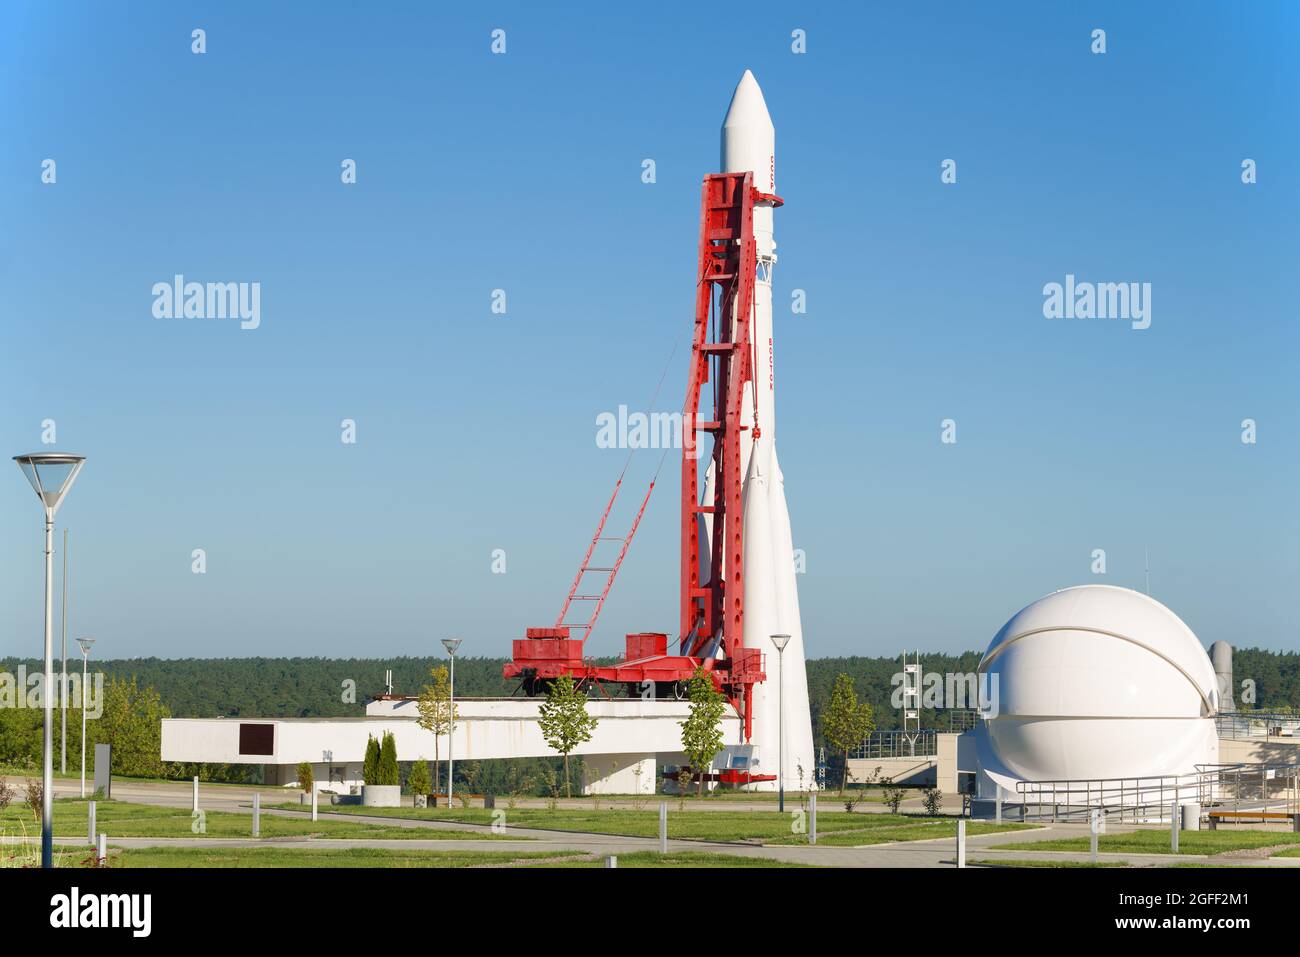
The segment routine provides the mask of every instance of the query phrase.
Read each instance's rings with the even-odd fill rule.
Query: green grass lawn
[[[968,859],[968,864],[990,867],[1003,868],[1119,868],[1130,866],[1124,861],[1100,861],[1094,864],[1090,861],[1071,861],[1040,859]]]
[[[251,838],[252,814],[215,811],[205,812],[201,821],[197,823],[188,809],[145,805],[112,800],[96,802],[97,830],[110,837],[208,837]],[[328,838],[439,839],[492,839],[501,837],[489,832],[465,831],[439,831],[378,825],[370,822],[330,820],[310,821],[309,817],[290,817],[262,814],[259,835],[264,838],[316,836]],[[59,799],[54,802],[54,833],[56,837],[81,837],[87,834],[88,802],[80,799]],[[0,834],[12,837],[25,836],[39,840],[40,827],[26,805],[14,803],[0,813]]]
[[[794,836],[796,803],[783,814],[771,807],[739,811],[676,811],[676,804],[669,804],[668,828],[669,838],[723,841],[776,841]],[[652,837],[658,836],[658,807],[640,810],[624,809],[518,808],[514,810],[497,807],[508,827]],[[477,808],[366,808],[355,805],[339,805],[328,808],[335,813],[418,820],[447,821],[488,825],[494,822],[494,811]],[[818,810],[819,833],[916,823],[917,817],[878,813],[850,813]],[[298,805],[286,804],[277,806],[301,811]]]
[[[819,813],[818,820],[818,846],[852,847],[865,845],[922,840],[943,839],[956,840],[956,819],[938,819],[910,818],[907,823],[875,827],[858,830],[843,830],[824,834]],[[1036,825],[968,821],[966,831],[968,837],[1036,828]],[[806,834],[770,842],[777,844],[803,844],[807,842]]]
[[[1182,831],[1179,837],[1179,854],[1212,855],[1234,850],[1240,850],[1286,844],[1300,845],[1300,834],[1292,832],[1253,830],[1220,830],[1216,831]],[[1158,828],[1099,837],[1099,851],[1103,853],[1126,853],[1171,854],[1169,828]],[[1086,852],[1090,849],[1089,836],[1076,838],[1058,839],[996,846],[996,849],[1047,851],[1053,850]]]

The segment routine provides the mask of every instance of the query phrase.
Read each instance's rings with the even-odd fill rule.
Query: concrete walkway
[[[301,849],[382,848],[386,849],[537,852],[551,850],[577,851],[601,856],[658,850],[659,839],[507,826],[506,833],[520,840],[472,841],[434,838],[436,831],[491,831],[491,825],[330,812],[328,804],[318,807],[320,819],[430,830],[429,839],[239,838],[108,838],[110,846],[126,848],[161,847],[271,847]],[[669,851],[719,853],[833,867],[954,867],[955,839],[942,838],[854,847],[766,845],[676,839],[668,841]],[[994,850],[991,846],[1088,836],[1087,824],[1057,823],[1029,830],[973,836],[967,840],[967,860],[998,860],[1091,861],[1089,852],[1043,851],[1028,849]],[[265,805],[290,801],[299,793],[282,789],[200,784],[200,799],[203,809],[251,814],[252,795],[262,794],[263,814],[304,819],[310,811],[273,809]],[[1099,861],[1121,861],[1135,867],[1157,867],[1188,863],[1205,863],[1228,867],[1300,867],[1300,858],[1258,858],[1130,853],[1100,853]],[[158,806],[190,808],[192,786],[185,782],[113,782],[113,799]],[[696,813],[708,810],[769,810],[766,804],[730,802],[688,804],[688,812],[676,812],[676,802],[670,800],[670,813]],[[79,786],[56,781],[55,794],[61,797],[77,795]],[[559,805],[590,810],[592,799],[564,801]],[[884,807],[860,804],[860,813],[881,813]],[[59,845],[85,846],[79,838],[59,838]],[[601,802],[601,806],[635,807],[634,801]],[[1110,834],[1136,830],[1135,825],[1110,826]],[[519,801],[520,806],[545,806],[545,801]],[[644,806],[652,809],[659,801],[652,798]],[[4,838],[3,843],[18,843],[22,839]]]

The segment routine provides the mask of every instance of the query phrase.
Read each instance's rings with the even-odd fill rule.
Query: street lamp
[[[453,792],[455,712],[454,701],[454,672],[455,654],[463,639],[457,638],[448,638],[441,641],[450,658],[448,733],[449,738],[448,747],[448,772],[447,805],[450,809]]]
[[[61,760],[61,774],[66,775],[66,753],[67,685],[67,624],[68,602],[68,528],[63,529],[61,641],[60,698]]]
[[[81,755],[81,780],[80,795],[84,800],[86,793],[86,723],[88,656],[95,639],[84,637],[76,640],[83,654],[83,666],[82,699],[81,708],[82,712]]]
[[[774,634],[770,637],[778,652],[778,755],[778,811],[784,813],[784,733],[783,729],[784,717],[783,692],[784,688],[783,673],[783,652],[791,637],[789,634]]]
[[[53,699],[50,692],[54,684],[52,648],[53,525],[55,514],[84,464],[84,456],[57,453],[36,453],[14,457],[41,500],[45,514],[45,596],[44,619],[44,680],[42,693],[44,710],[43,759],[42,868],[52,868],[52,771]]]

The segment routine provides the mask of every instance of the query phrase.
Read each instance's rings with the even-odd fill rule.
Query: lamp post
[[[54,682],[52,643],[53,583],[53,523],[56,512],[84,464],[84,456],[59,453],[36,453],[14,457],[41,500],[45,515],[44,679],[42,695],[44,710],[43,755],[42,868],[52,868],[52,791],[53,698],[51,692]]]
[[[778,713],[778,811],[784,813],[784,716],[783,693],[784,688],[783,675],[783,652],[791,636],[787,634],[772,634],[771,639],[778,652]]]
[[[455,708],[454,703],[454,674],[455,654],[463,639],[457,638],[449,638],[441,640],[450,658],[448,731],[448,773],[447,804],[450,809],[453,793]]]
[[[84,800],[86,792],[86,721],[88,656],[95,639],[84,637],[76,640],[83,654],[83,675],[81,701],[82,719],[81,748],[81,778],[80,795]]]
[[[67,576],[68,564],[68,531],[65,526],[63,533],[62,611],[61,620],[61,652],[60,697],[61,757],[61,774],[66,775],[66,758],[67,680],[67,630],[68,584]]]

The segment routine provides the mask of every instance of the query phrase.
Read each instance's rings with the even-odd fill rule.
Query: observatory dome
[[[1083,585],[1060,590],[1031,603],[1013,616],[994,637],[978,667],[993,702],[977,732],[981,768],[995,781],[1011,788],[1014,781],[1053,781],[1188,774],[1198,765],[1217,762],[1218,744],[1214,718],[1219,706],[1216,678],[1207,653],[1189,627],[1163,604],[1134,590],[1104,585]]]

